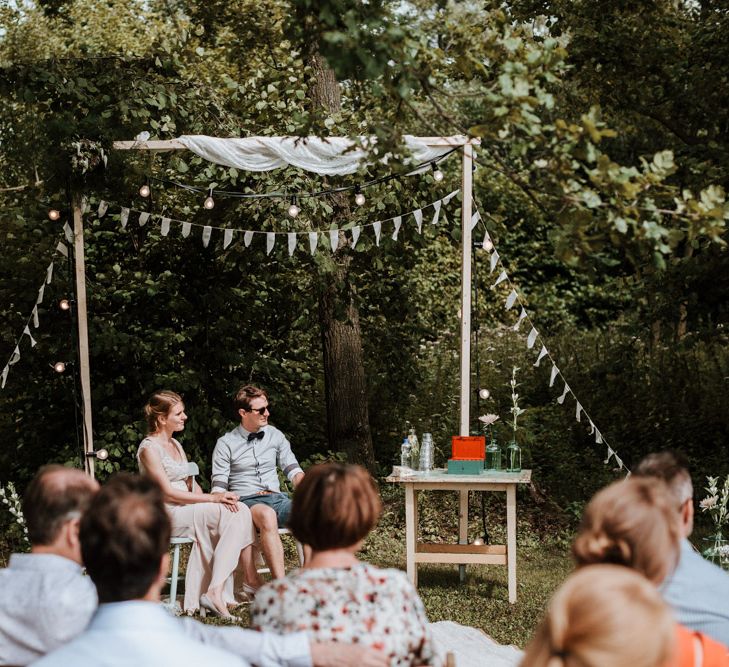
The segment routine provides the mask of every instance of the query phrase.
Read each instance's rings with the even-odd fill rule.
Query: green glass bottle
[[[521,472],[521,449],[514,440],[508,446],[506,452],[506,472]]]
[[[492,437],[486,448],[485,470],[489,470],[498,471],[502,469],[501,456],[501,449],[495,438]]]

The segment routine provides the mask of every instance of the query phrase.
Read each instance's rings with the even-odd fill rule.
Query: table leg
[[[406,528],[406,569],[408,578],[414,587],[417,587],[417,565],[415,562],[415,554],[417,535],[417,496],[412,484],[405,484],[405,500]]]
[[[468,490],[461,490],[459,493],[459,544],[468,544]],[[466,566],[463,564],[459,564],[459,577],[460,583],[465,583],[466,573]]]
[[[511,484],[507,486],[506,493],[507,544],[508,595],[510,603],[515,603],[517,596],[517,587],[516,566],[517,564],[516,553],[516,484]]]

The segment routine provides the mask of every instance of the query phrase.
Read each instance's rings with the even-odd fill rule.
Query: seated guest
[[[284,576],[284,552],[278,530],[287,526],[292,502],[287,494],[281,492],[278,475],[279,467],[296,489],[304,474],[284,434],[268,422],[270,414],[268,396],[264,390],[250,385],[239,387],[234,398],[235,417],[241,421],[237,427],[219,438],[215,446],[212,463],[212,485],[214,491],[231,491],[238,495],[241,501],[250,508],[253,522],[260,534],[260,545],[274,580]]]
[[[90,504],[99,487],[96,482],[78,470],[59,466],[47,466],[40,469],[26,491],[22,506],[31,543],[31,554],[12,554],[9,568],[0,569],[0,665],[26,665],[79,635],[87,626],[98,605],[96,589],[90,578],[82,573],[82,556],[78,533],[80,516]],[[235,628],[221,628],[182,618],[180,625],[187,635],[204,643],[224,648],[261,667],[328,667],[332,665],[350,665],[354,667],[383,667],[387,664],[381,652],[350,645],[329,643],[310,643],[304,632],[284,636]]]
[[[295,491],[289,527],[295,538],[311,548],[311,556],[304,567],[262,587],[256,597],[252,609],[252,624],[255,628],[277,632],[306,631],[312,639],[319,641],[352,642],[383,649],[391,665],[418,665],[439,664],[427,627],[427,620],[421,600],[403,572],[393,569],[383,570],[359,561],[355,556],[369,531],[375,526],[381,511],[381,502],[372,479],[364,469],[358,466],[331,463],[311,467]]]
[[[576,571],[560,587],[551,599],[546,615],[526,649],[521,667],[665,667],[673,656],[675,640],[675,623],[667,606],[654,586],[639,574],[626,568],[613,565],[592,565]]]
[[[598,492],[586,507],[580,530],[573,545],[573,554],[579,566],[603,563],[622,565],[636,570],[657,587],[675,570],[680,554],[680,532],[675,500],[665,483],[657,479],[635,477],[614,483]],[[673,667],[693,667],[696,663],[710,667],[729,667],[729,648],[705,635],[676,624],[677,644],[676,658]],[[703,662],[694,662],[703,655]]]
[[[224,594],[226,583],[237,568],[240,560],[243,576],[247,581],[243,585],[244,592],[253,593],[261,583],[254,564],[252,549],[254,538],[253,525],[249,508],[238,501],[238,495],[226,491],[215,493],[203,493],[195,480],[197,466],[188,463],[184,450],[173,434],[183,430],[187,419],[184,403],[179,395],[170,391],[158,391],[151,396],[144,409],[149,431],[147,437],[140,443],[137,455],[141,472],[150,476],[162,487],[174,537],[191,537],[195,540],[186,569],[184,611],[191,612],[201,607],[212,614],[232,619],[226,603],[235,604],[230,581],[228,595]]]
[[[82,575],[82,561],[78,534],[80,518],[99,488],[96,482],[79,470],[56,465],[42,467],[25,491],[22,507],[31,546],[30,554],[12,554],[7,569],[0,569],[0,665],[26,665],[67,642],[84,629],[97,606],[97,592],[90,579]]]
[[[205,645],[187,637],[178,621],[158,603],[169,565],[169,544],[171,528],[159,486],[151,479],[121,473],[110,480],[95,497],[93,510],[85,513],[81,521],[80,532],[81,550],[86,569],[97,589],[100,604],[87,629],[64,646],[55,650],[34,664],[44,667],[68,667],[133,665],[139,667],[221,665],[247,665],[244,661],[231,653]]]
[[[706,634],[729,647],[729,574],[700,556],[694,549],[688,539],[693,529],[694,512],[692,483],[685,458],[679,454],[670,452],[660,452],[647,455],[633,472],[636,476],[661,478],[673,493],[678,509],[681,538],[680,556],[678,566],[661,585],[660,590],[664,598],[673,608],[678,621],[687,627]]]

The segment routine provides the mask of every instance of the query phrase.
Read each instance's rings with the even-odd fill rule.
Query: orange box
[[[485,457],[485,436],[452,436],[452,459],[457,460],[483,460]]]

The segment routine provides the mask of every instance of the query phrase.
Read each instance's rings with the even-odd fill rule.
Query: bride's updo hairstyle
[[[662,599],[656,587],[635,571],[616,565],[591,565],[579,569],[572,574],[557,591],[550,602],[546,615],[526,649],[521,667],[662,667],[668,664],[674,651],[675,635],[675,623],[668,607]]]
[[[182,401],[182,397],[175,392],[168,390],[161,390],[152,394],[143,409],[144,417],[147,423],[148,433],[151,434],[158,430],[160,418],[168,415],[171,408],[178,403]]]
[[[615,482],[598,492],[587,505],[579,532],[572,547],[573,554],[578,566],[602,563],[609,563],[626,566],[639,572],[656,585],[661,583],[677,564],[680,546],[679,508],[674,497],[664,482],[658,479],[633,477],[626,480]]]

